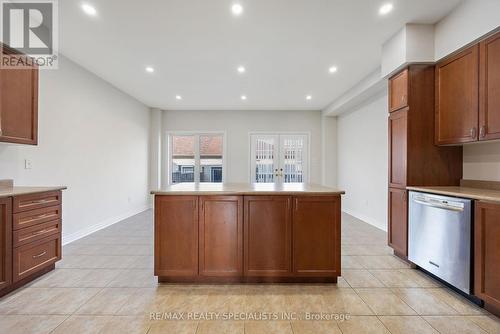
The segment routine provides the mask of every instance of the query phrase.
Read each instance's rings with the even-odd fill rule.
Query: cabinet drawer
[[[61,258],[61,247],[60,238],[58,235],[55,235],[15,248],[14,247],[13,269],[13,281],[16,282],[44,268],[53,264]]]
[[[43,239],[54,234],[60,235],[61,229],[61,220],[56,220],[46,223],[40,224],[14,231],[13,234],[13,246],[16,247],[27,244],[33,242],[37,240]]]
[[[18,230],[24,228],[33,226],[55,220],[61,220],[61,207],[59,204],[58,206],[48,207],[30,211],[25,212],[17,213],[13,215],[13,230]]]
[[[52,206],[61,205],[61,191],[51,191],[53,192],[48,192],[17,196],[13,198],[13,212],[16,213],[48,207]]]

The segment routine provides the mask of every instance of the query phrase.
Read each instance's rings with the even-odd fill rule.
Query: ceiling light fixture
[[[329,72],[332,73],[333,73],[337,72],[338,68],[335,66],[333,66],[329,68]]]
[[[306,100],[312,100],[312,96],[311,95],[307,95],[306,98]]]
[[[379,9],[379,14],[381,15],[385,15],[389,13],[393,10],[393,4],[391,3],[385,3],[387,4],[383,4]]]
[[[176,100],[182,100],[182,96],[178,95],[176,95],[175,99],[176,97]]]
[[[242,95],[241,98],[241,100],[247,100],[247,96],[246,95]]]
[[[233,15],[238,16],[240,16],[243,12],[243,6],[241,4],[237,3],[235,4],[233,4],[231,8]]]
[[[85,3],[81,5],[81,7],[85,14],[89,15],[90,16],[96,16],[97,14],[97,10],[92,5]]]
[[[146,72],[151,73],[153,73],[155,71],[153,67],[149,66],[145,68]]]
[[[238,72],[240,73],[244,73],[246,72],[246,68],[243,66],[239,66],[237,69]]]

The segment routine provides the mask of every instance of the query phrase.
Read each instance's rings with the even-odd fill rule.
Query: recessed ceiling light
[[[311,95],[307,95],[306,98],[306,100],[312,100],[312,96]]]
[[[329,73],[333,73],[337,72],[338,68],[335,66],[333,66],[329,68]]]
[[[182,96],[178,95],[176,95],[175,99],[176,97],[176,100],[182,100]]]
[[[237,69],[238,72],[240,73],[244,73],[246,72],[246,68],[243,66],[239,66]]]
[[[391,3],[385,3],[387,4],[383,4],[379,9],[379,14],[381,15],[385,15],[389,13],[393,10],[393,4]]]
[[[242,95],[241,98],[241,100],[247,100],[247,96],[246,95]]]
[[[243,12],[243,6],[241,4],[237,3],[235,4],[233,4],[231,8],[232,12],[235,16],[238,16],[242,14]]]
[[[85,3],[81,5],[82,10],[88,15],[91,16],[96,16],[97,14],[97,10],[92,5]]]
[[[149,66],[145,68],[146,72],[151,73],[153,73],[155,71],[153,67]]]

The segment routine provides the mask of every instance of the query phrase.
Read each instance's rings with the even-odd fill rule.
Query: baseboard
[[[367,223],[373,226],[386,232],[387,232],[387,225],[377,220],[360,213],[359,213],[354,210],[348,208],[342,207],[342,211],[350,215]]]
[[[73,233],[65,235],[62,235],[62,245],[68,244],[98,231],[121,221],[130,217],[138,214],[145,211],[149,210],[150,208],[149,204],[130,210],[118,216],[112,217],[105,220],[101,222],[85,228]]]

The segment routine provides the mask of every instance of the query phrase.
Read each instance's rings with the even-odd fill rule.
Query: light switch
[[[32,161],[28,159],[25,159],[25,169],[32,169]]]

